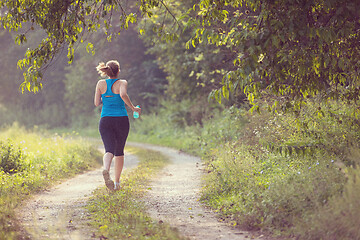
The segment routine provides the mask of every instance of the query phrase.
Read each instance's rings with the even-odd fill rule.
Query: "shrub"
[[[209,172],[201,200],[219,211],[224,216],[232,219],[236,225],[240,225],[248,229],[265,229],[269,230],[280,229],[285,230],[294,226],[299,219],[315,211],[318,206],[322,206],[333,196],[341,191],[345,178],[335,165],[323,154],[319,152],[316,156],[292,157],[287,157],[269,153],[262,153],[247,146],[236,146],[227,144],[221,149],[212,151],[212,157],[206,160]],[[313,163],[313,158],[317,158],[317,162]]]
[[[6,141],[8,142],[0,141],[0,155],[1,159],[0,164],[0,170],[4,171],[6,173],[15,173],[23,170],[24,158],[24,156],[20,148],[13,145],[10,140]]]
[[[326,105],[310,100],[299,111],[275,114],[265,111],[260,114],[253,114],[234,107],[218,112],[214,111],[207,115],[209,119],[202,119],[202,125],[175,127],[163,112],[151,119],[143,118],[142,126],[152,126],[148,132],[143,132],[142,139],[159,139],[166,135],[166,140],[179,148],[190,152],[194,152],[203,157],[208,173],[205,177],[201,200],[220,213],[222,217],[230,219],[234,225],[240,225],[249,229],[259,229],[291,235],[300,235],[305,238],[322,239],[329,237],[340,239],[349,237],[340,233],[348,231],[355,237],[352,221],[351,208],[341,207],[332,202],[345,202],[351,204],[359,198],[350,191],[359,187],[359,181],[348,179],[349,173],[360,164],[359,157],[352,157],[350,150],[360,151],[360,124],[359,117],[360,109],[340,102],[330,102]],[[321,234],[321,228],[327,229],[324,225],[315,224],[323,218],[347,219],[343,221],[349,228],[342,226],[337,233],[332,226],[332,235]],[[342,195],[343,191],[347,191],[348,195]],[[349,181],[355,183],[349,187]],[[345,209],[337,212],[336,208]],[[331,217],[331,209],[335,210]],[[344,201],[345,196],[349,200]],[[154,124],[149,124],[149,120]],[[314,216],[324,216],[319,218]]]
[[[0,131],[0,155],[1,159],[0,172],[0,239],[17,239],[18,228],[14,219],[14,209],[16,209],[21,201],[28,197],[28,195],[40,190],[57,180],[74,175],[97,165],[97,160],[100,161],[101,155],[99,151],[88,142],[72,135],[67,135],[62,137],[57,134],[51,135],[48,133],[40,133],[40,129],[33,131],[26,130],[16,124]],[[7,141],[2,139],[12,139]]]
[[[337,194],[334,194],[326,204],[322,206],[312,214],[307,216],[296,228],[298,234],[300,239],[318,239],[335,240],[339,239],[346,240],[360,239],[360,217],[359,219],[360,211],[360,169],[356,168],[350,168],[347,173],[348,179],[345,184],[343,191]],[[360,155],[358,152],[354,154],[360,161]]]

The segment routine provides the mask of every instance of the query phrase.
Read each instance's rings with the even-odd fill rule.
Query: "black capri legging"
[[[130,127],[129,120],[127,116],[123,116],[121,117],[101,117],[99,125],[99,130],[103,143],[104,143],[105,151],[114,154],[114,156],[124,156],[124,149],[126,141],[129,131]]]

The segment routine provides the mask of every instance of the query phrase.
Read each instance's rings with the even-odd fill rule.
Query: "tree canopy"
[[[130,12],[136,3],[138,6],[138,11],[142,14],[150,14],[149,9],[155,6],[157,2],[152,2],[139,1],[132,5],[115,0],[96,0],[92,1],[88,0],[46,0],[42,1],[32,0],[20,0],[18,1],[6,0],[0,2],[0,26],[10,31],[16,31],[18,34],[15,41],[19,44],[26,42],[29,32],[37,30],[39,28],[44,30],[45,37],[41,41],[38,46],[32,49],[27,49],[24,59],[18,61],[18,67],[24,70],[24,81],[21,87],[30,91],[38,91],[42,85],[38,80],[42,78],[42,72],[56,55],[66,47],[69,64],[73,61],[76,44],[84,41],[88,36],[88,34],[98,30],[103,26],[109,40],[120,33],[121,29],[127,29],[130,23],[136,22],[136,12]],[[90,42],[87,47],[88,51],[92,51],[94,47]],[[113,18],[115,12],[121,14],[115,14],[118,18],[114,23]]]
[[[184,5],[172,0],[133,1],[129,3],[118,0],[89,1],[63,0],[30,1],[21,0],[17,1],[1,1],[0,25],[6,29],[19,31],[16,41],[20,44],[26,41],[28,32],[39,27],[45,31],[46,36],[36,48],[27,50],[24,59],[19,61],[18,65],[25,70],[23,88],[34,91],[38,90],[41,84],[38,80],[47,64],[62,48],[67,47],[69,63],[73,60],[75,44],[84,40],[88,34],[102,28],[110,39],[128,27],[130,23],[136,23],[138,16],[145,22],[139,30],[139,34],[148,34],[153,30],[156,34],[145,38],[149,39],[159,37],[168,41],[181,40],[176,47],[191,50],[194,61],[204,63],[189,65],[184,76],[179,75],[179,67],[185,69],[184,62],[190,59],[172,54],[172,58],[162,64],[170,77],[194,78],[195,88],[199,84],[208,86],[212,96],[219,101],[224,98],[228,98],[233,94],[244,93],[257,110],[256,99],[261,96],[268,100],[269,106],[275,107],[280,103],[287,108],[299,109],[304,99],[315,96],[323,100],[332,99],[341,99],[353,102],[359,101],[360,85],[359,76],[360,54],[360,10],[354,0],[218,0],[184,1]],[[169,47],[160,48],[157,41],[154,51],[165,56],[176,43],[167,43]],[[88,51],[93,50],[93,45],[89,42]],[[214,64],[217,60],[221,64]]]
[[[0,37],[2,58],[0,68],[1,72],[0,81],[0,87],[3,93],[0,98],[0,125],[10,124],[15,121],[26,126],[39,125],[52,128],[63,126],[84,127],[97,121],[99,109],[94,110],[93,103],[94,88],[99,77],[95,68],[99,62],[111,59],[118,59],[121,65],[121,72],[119,77],[127,79],[131,86],[128,90],[133,102],[142,106],[145,113],[159,102],[158,96],[163,94],[166,84],[166,80],[164,74],[157,65],[153,55],[146,54],[147,50],[142,40],[138,36],[138,32],[132,25],[109,43],[107,40],[107,36],[103,30],[85,37],[83,43],[74,44],[74,59],[70,67],[68,63],[67,51],[60,49],[52,61],[45,66],[42,71],[44,81],[40,82],[43,90],[36,94],[28,93],[26,88],[23,94],[19,93],[19,85],[24,81],[21,71],[16,70],[17,61],[22,57],[27,48],[33,48],[46,36],[41,28],[37,27],[27,33],[27,41],[19,46],[14,43],[17,33],[0,29]],[[86,49],[90,41],[97,47],[93,55],[88,53]],[[113,17],[119,14],[114,12]]]
[[[278,96],[272,103],[282,102],[296,108],[300,105],[292,105],[294,101],[298,103],[310,96],[318,96],[324,99],[335,99],[339,98],[350,101],[357,101],[359,97],[360,85],[359,81],[360,51],[360,10],[355,1],[349,0],[280,0],[212,1],[204,0],[195,4],[192,11],[196,12],[195,17],[191,17],[188,23],[195,29],[195,35],[188,43],[194,45],[204,42],[218,46],[225,46],[234,52],[233,63],[222,79],[223,87],[213,92],[214,97],[218,99],[229,96],[229,91],[241,90],[246,93],[250,102],[254,103],[259,96]]]

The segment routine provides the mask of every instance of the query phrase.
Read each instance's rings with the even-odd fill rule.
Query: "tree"
[[[88,33],[92,33],[103,26],[107,34],[109,39],[119,34],[122,29],[127,29],[130,23],[134,23],[137,17],[137,13],[151,15],[151,9],[163,3],[160,1],[135,1],[129,4],[120,0],[46,0],[42,1],[32,0],[5,0],[0,2],[0,27],[4,28],[10,31],[23,31],[16,36],[16,42],[19,44],[26,42],[29,32],[41,29],[44,31],[45,36],[38,46],[32,49],[27,50],[24,58],[18,62],[18,66],[24,70],[24,81],[21,86],[22,89],[37,92],[42,86],[40,80],[49,63],[62,49],[67,48],[67,55],[69,63],[73,61],[76,44],[81,43],[86,38]],[[120,12],[118,20],[113,20],[113,12]],[[93,50],[93,45],[89,42],[88,47],[89,52]]]
[[[330,99],[341,99],[352,102],[358,101],[360,93],[359,69],[360,63],[360,9],[353,0],[258,0],[227,0],[213,1],[203,0],[193,6],[197,14],[189,18],[188,24],[196,30],[196,34],[191,41],[194,44],[204,42],[218,46],[224,46],[236,52],[232,62],[236,69],[229,69],[223,78],[223,87],[216,90],[212,93],[216,98],[227,97],[229,91],[241,90],[247,94],[249,101],[255,104],[254,108],[258,109],[255,100],[261,96],[270,96],[272,101],[275,105],[280,101],[288,108],[298,109],[305,98],[316,96],[323,100]]]
[[[359,45],[360,35],[359,26],[360,10],[352,0],[203,0],[196,2],[186,2],[185,7],[173,0],[135,1],[129,6],[119,0],[87,1],[63,0],[31,1],[18,0],[20,1],[2,1],[0,6],[3,13],[0,18],[2,27],[12,30],[18,30],[25,22],[29,32],[37,25],[46,31],[46,37],[37,48],[27,51],[24,59],[18,63],[20,67],[27,68],[24,75],[25,81],[21,87],[36,91],[42,85],[37,81],[46,65],[62,47],[67,47],[69,62],[73,59],[75,43],[82,41],[86,35],[103,26],[110,39],[123,29],[128,27],[130,22],[135,22],[138,16],[148,16],[153,20],[155,33],[165,39],[170,40],[179,39],[178,30],[182,30],[182,25],[185,21],[184,35],[189,34],[191,39],[187,42],[188,48],[197,47],[191,51],[197,52],[198,60],[204,50],[214,49],[213,56],[218,57],[218,49],[226,58],[227,63],[211,68],[198,65],[198,74],[209,72],[220,72],[222,79],[217,78],[211,95],[219,100],[229,97],[231,92],[245,92],[249,101],[254,104],[254,109],[258,109],[256,99],[264,95],[274,107],[279,101],[287,108],[299,109],[305,98],[316,96],[323,100],[330,99],[341,99],[353,102],[358,101],[360,93],[359,78],[360,49]],[[27,32],[18,34],[17,41],[20,43],[26,41]],[[120,13],[116,20],[112,19],[114,11]],[[89,44],[87,48],[91,51],[93,45]],[[162,11],[167,14],[160,14],[156,11]],[[144,29],[138,30],[143,35]],[[179,83],[178,79],[171,84]],[[171,60],[177,60],[174,55]],[[166,31],[172,27],[173,31]]]
[[[45,91],[42,91],[34,96],[34,94],[21,94],[19,87],[23,80],[22,74],[16,68],[16,64],[19,58],[21,58],[26,48],[34,45],[34,43],[42,39],[42,35],[35,31],[30,34],[30,40],[25,44],[18,46],[14,44],[15,34],[1,29],[0,32],[1,50],[2,56],[0,68],[0,82],[2,93],[0,100],[0,124],[9,124],[17,120],[21,124],[26,126],[33,125],[45,124],[50,127],[53,127],[66,124],[67,115],[65,111],[65,104],[63,103],[64,87],[62,80],[64,73],[64,69],[67,63],[66,59],[66,55],[58,54],[57,58],[48,66],[48,70],[45,75],[45,79],[52,79],[46,82],[43,87]]]
[[[211,45],[206,42],[203,42],[196,45],[190,43],[189,39],[191,39],[195,32],[196,28],[186,28],[177,35],[175,41],[164,41],[164,38],[174,32],[174,26],[182,26],[186,24],[183,18],[185,12],[192,8],[194,1],[189,0],[187,1],[181,1],[181,6],[178,1],[167,1],[167,7],[172,14],[162,11],[154,11],[153,17],[149,18],[143,18],[138,26],[147,33],[141,36],[148,45],[150,47],[148,51],[156,56],[159,64],[164,71],[168,74],[167,79],[169,83],[166,92],[169,97],[175,101],[179,101],[185,98],[198,101],[203,98],[207,99],[208,94],[214,89],[221,87],[222,76],[225,71],[231,69],[232,61],[234,57],[234,52],[225,46],[219,46]],[[174,18],[178,20],[178,25],[174,25]]]
[[[86,42],[80,45],[77,50],[74,57],[74,61],[71,67],[67,67],[68,72],[65,76],[64,80],[65,86],[65,94],[64,98],[72,123],[81,126],[86,126],[89,122],[93,121],[94,111],[93,99],[95,86],[100,77],[95,68],[99,62],[115,59],[119,61],[120,65],[120,73],[119,78],[128,80],[129,86],[128,91],[133,102],[142,106],[146,111],[157,103],[157,96],[162,94],[166,81],[163,73],[154,62],[154,57],[150,55],[145,54],[146,48],[135,30],[131,27],[115,39],[110,42],[107,41],[105,34],[99,32],[91,36],[88,40],[96,44],[96,51],[92,56],[86,53]]]

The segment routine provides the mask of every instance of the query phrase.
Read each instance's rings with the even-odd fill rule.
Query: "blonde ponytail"
[[[119,61],[112,60],[110,61],[109,61],[105,64],[104,62],[100,62],[98,66],[96,68],[97,72],[102,76],[100,77],[107,77],[107,76],[111,78],[116,78],[118,74],[120,71],[120,66],[118,62]]]

